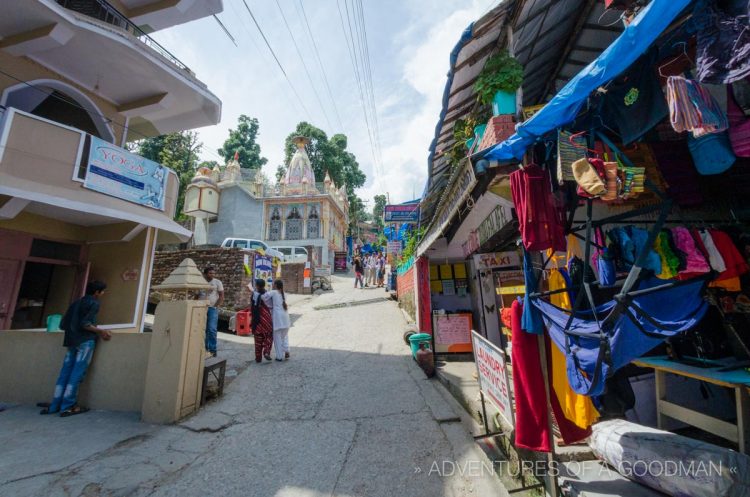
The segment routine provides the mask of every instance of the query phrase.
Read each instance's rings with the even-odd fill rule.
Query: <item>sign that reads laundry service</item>
[[[420,208],[418,203],[413,204],[386,205],[384,209],[384,218],[385,222],[394,222],[415,223],[419,222]]]
[[[514,421],[510,398],[510,393],[504,352],[476,332],[472,330],[472,340],[479,385],[482,392],[492,402],[509,425],[514,427]]]
[[[91,135],[91,143],[87,170],[84,182],[84,187],[108,195],[141,205],[164,211],[165,192],[169,170],[155,162],[131,153]]]

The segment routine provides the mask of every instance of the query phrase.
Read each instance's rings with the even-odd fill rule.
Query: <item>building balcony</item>
[[[198,79],[188,67],[125,16],[103,0],[27,0],[23,2],[0,0],[0,9],[4,14],[0,19],[0,49],[13,56],[29,58],[72,82],[113,103],[118,112],[129,119],[128,127],[131,132],[131,139],[162,134],[216,124],[220,121],[221,101]],[[11,76],[20,80],[23,75],[14,73],[14,67],[5,67]]]
[[[11,108],[5,111],[0,129],[0,221],[14,220],[23,212],[58,221],[90,231],[89,236],[95,240],[101,233],[114,238],[102,241],[126,240],[148,227],[160,230],[163,242],[186,241],[193,233],[173,221],[179,186],[179,181],[175,173],[164,167],[163,209],[156,206],[149,207],[147,203],[128,200],[126,188],[116,189],[121,185],[146,190],[147,183],[140,184],[121,175],[105,172],[109,189],[88,181],[93,168],[90,152],[93,147],[106,148],[106,153],[117,158],[120,164],[139,166],[144,159],[105,142],[95,142],[91,136],[77,129]],[[116,229],[101,229],[108,225]]]

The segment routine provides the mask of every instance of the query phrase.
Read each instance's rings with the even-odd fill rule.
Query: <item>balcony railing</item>
[[[58,4],[66,8],[112,25],[129,32],[141,42],[157,52],[179,68],[191,74],[193,73],[187,66],[165,48],[152,38],[105,0],[56,0]]]

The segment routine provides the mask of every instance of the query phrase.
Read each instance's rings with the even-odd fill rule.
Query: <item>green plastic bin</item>
[[[425,333],[417,333],[409,337],[410,345],[413,357],[416,357],[416,354],[419,349],[419,343],[426,343],[426,348],[431,349],[432,335]]]

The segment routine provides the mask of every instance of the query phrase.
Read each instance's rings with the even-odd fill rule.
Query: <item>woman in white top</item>
[[[286,303],[282,280],[276,279],[273,284],[273,289],[264,295],[264,302],[271,308],[274,334],[273,332],[273,338],[276,360],[281,361],[290,358],[289,347],[288,332],[291,325],[290,317],[287,311],[288,307]]]

